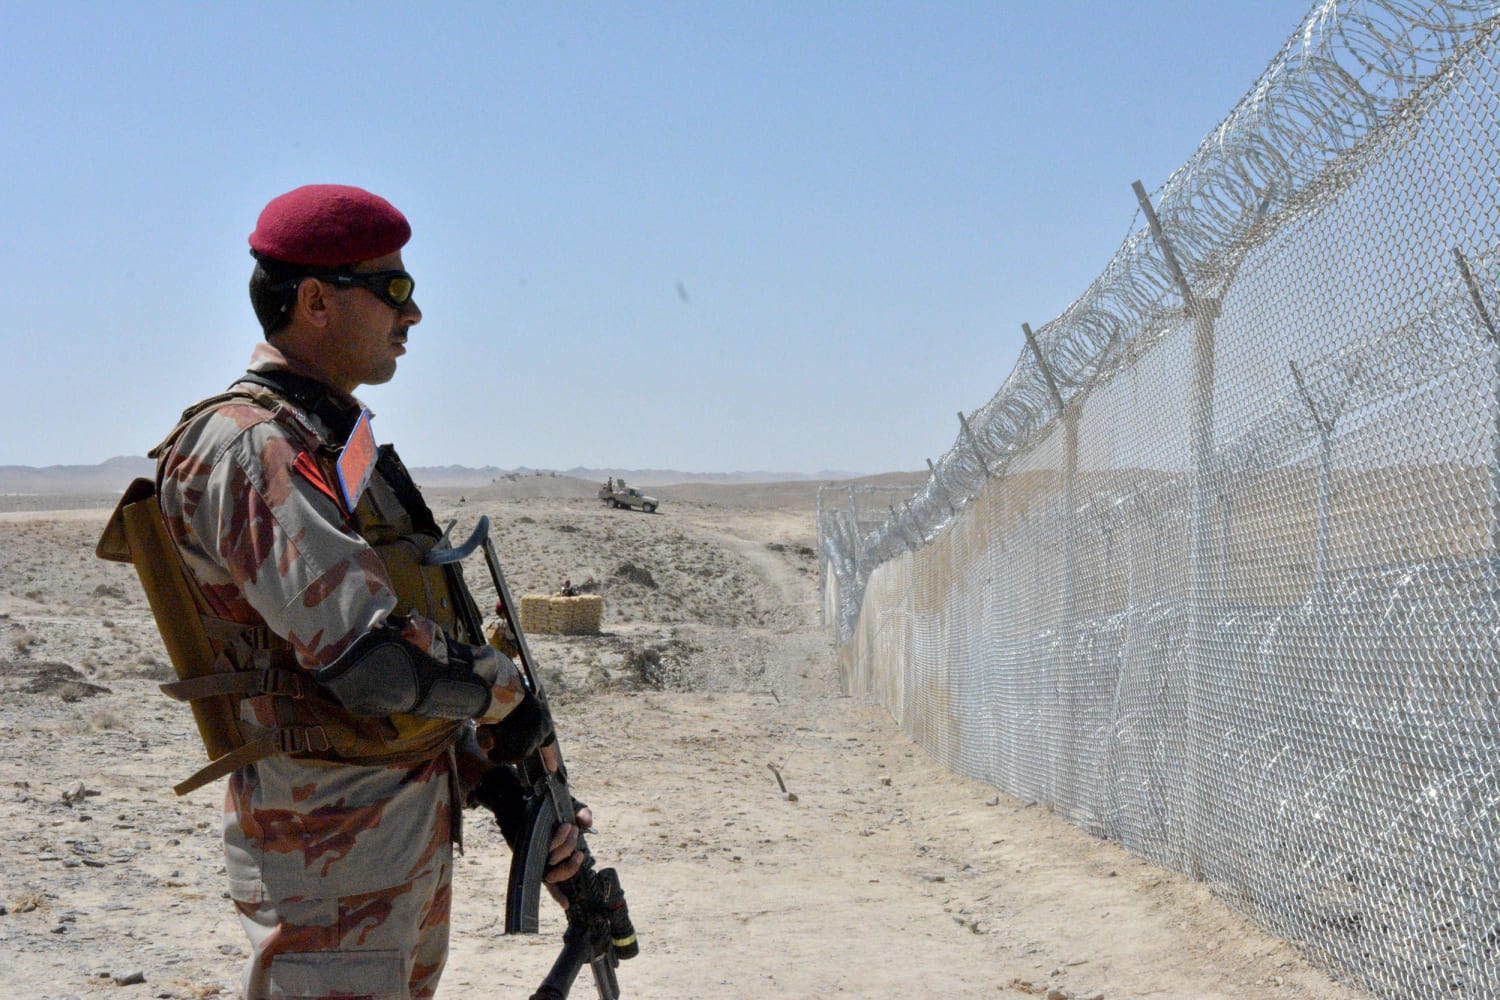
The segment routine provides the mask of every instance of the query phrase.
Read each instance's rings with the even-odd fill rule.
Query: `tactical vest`
[[[342,709],[296,661],[292,646],[263,622],[232,622],[214,616],[170,537],[158,499],[161,469],[156,480],[137,478],[123,494],[96,548],[99,558],[134,563],[178,680],[160,686],[165,693],[190,705],[210,763],[173,788],[180,796],[254,761],[278,754],[331,763],[374,765],[421,762],[445,753],[463,731],[464,721],[397,715],[385,717],[356,716]],[[373,548],[386,571],[398,599],[397,612],[424,616],[464,643],[484,644],[480,614],[456,564],[429,567],[421,560],[444,537],[403,464],[389,445],[381,446],[374,474],[386,484],[401,508],[395,517],[372,500],[378,490],[368,488],[347,516],[350,527]],[[309,411],[321,401],[302,391],[315,384],[284,373],[272,373],[191,406],[165,440],[149,453],[153,459],[166,454],[196,416],[230,402],[249,401],[267,410],[314,461],[328,484],[337,482],[335,465],[342,447],[327,444],[287,400],[289,396]],[[242,719],[242,701],[262,698],[256,708],[269,707],[276,724],[271,729]]]

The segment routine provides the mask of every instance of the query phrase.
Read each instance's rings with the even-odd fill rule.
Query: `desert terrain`
[[[1086,835],[1047,812],[941,770],[875,704],[840,696],[828,630],[819,622],[813,484],[650,488],[664,503],[656,515],[606,510],[592,497],[596,484],[559,477],[525,477],[476,488],[427,491],[441,522],[455,518],[458,537],[489,514],[514,592],[551,592],[566,578],[604,595],[602,635],[532,639],[551,691],[574,787],[596,812],[595,855],[619,869],[641,940],[641,955],[618,970],[625,998],[992,997],[1101,998],[1351,998],[1364,996],[1314,969],[1291,944],[1265,934],[1217,902],[1204,887]],[[234,997],[246,946],[225,893],[219,839],[222,782],[180,799],[169,786],[195,769],[202,754],[188,711],[155,691],[170,669],[132,569],[95,560],[92,549],[114,498],[100,496],[0,497],[0,913],[0,994],[18,998]],[[492,821],[470,812],[455,876],[452,950],[440,997],[528,997],[559,948],[561,913],[544,901],[543,934],[518,939],[500,934],[508,854]],[[467,572],[482,597],[490,592],[477,559]],[[586,971],[572,995],[596,995]]]

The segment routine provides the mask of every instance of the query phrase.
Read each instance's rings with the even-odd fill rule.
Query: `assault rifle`
[[[501,765],[509,794],[478,794],[479,800],[493,810],[513,850],[506,899],[505,934],[538,932],[538,910],[552,837],[561,823],[576,823],[577,806],[567,785],[567,773],[552,733],[552,748],[557,751],[557,770],[548,770],[538,748],[519,762]],[[619,960],[634,957],[639,948],[618,877],[613,868],[597,869],[581,832],[576,846],[585,856],[579,871],[556,887],[568,901],[563,950],[531,1000],[564,1000],[584,963],[590,964],[600,1000],[616,1000],[621,996],[615,972]],[[467,544],[450,551],[460,558],[480,542],[504,617],[514,631],[522,679],[528,694],[546,707],[546,696],[488,529],[488,518],[482,516]],[[518,790],[521,806],[515,805]]]

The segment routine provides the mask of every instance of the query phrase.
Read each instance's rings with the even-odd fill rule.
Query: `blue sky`
[[[396,442],[409,465],[654,467],[707,472],[919,469],[953,444],[957,417],[993,395],[1023,350],[1019,324],[1051,320],[1098,274],[1133,223],[1135,178],[1156,189],[1242,96],[1308,11],[1308,1],[1099,3],[31,4],[0,0],[1,179],[8,194],[0,259],[13,291],[0,384],[0,464],[88,464],[149,449],[188,403],[231,382],[259,336],[244,291],[251,264],[244,241],[268,198],[306,182],[356,183],[391,199],[414,224],[405,255],[425,317],[393,383],[363,390],[379,440]]]

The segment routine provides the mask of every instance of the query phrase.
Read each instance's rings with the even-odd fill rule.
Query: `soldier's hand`
[[[544,884],[548,891],[563,909],[567,909],[568,901],[556,885],[572,877],[582,866],[586,855],[578,848],[579,834],[593,828],[592,809],[582,805],[577,811],[574,824],[563,823],[559,826],[551,841],[548,862],[549,866],[544,875]]]
[[[550,883],[562,882],[576,873],[583,861],[584,855],[578,848],[579,828],[572,823],[562,823],[556,830],[549,845],[548,866],[544,876],[544,881]]]
[[[518,705],[508,711],[497,720],[493,718],[494,709],[479,719],[476,737],[489,760],[498,763],[515,763],[541,748],[545,754],[544,744],[553,744],[553,722],[547,707],[539,699],[528,696]],[[553,764],[548,769],[556,770],[554,749]]]

